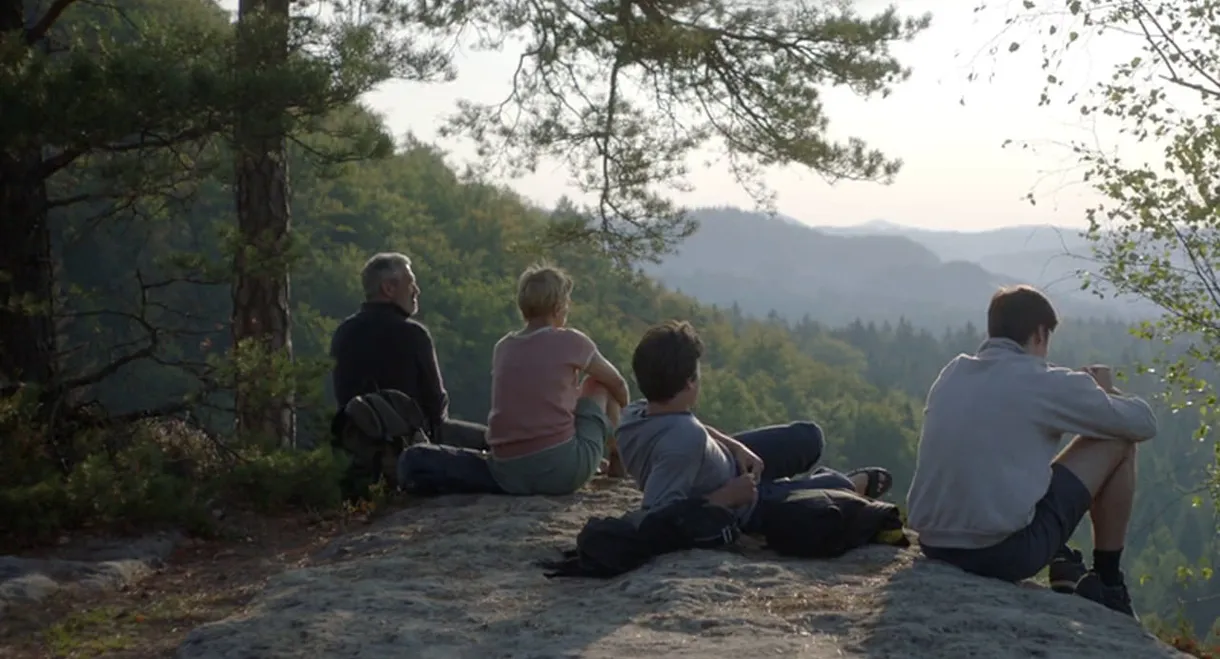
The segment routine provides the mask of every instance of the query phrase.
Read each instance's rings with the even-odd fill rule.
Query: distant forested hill
[[[970,321],[979,322],[988,297],[1001,285],[1027,282],[1046,288],[1066,317],[1131,319],[1151,312],[1148,306],[1117,300],[1102,300],[1082,291],[1074,272],[1091,264],[1056,251],[1053,246],[1060,236],[1054,232],[1014,228],[984,234],[906,230],[886,224],[870,224],[848,228],[812,228],[794,221],[730,208],[710,208],[695,211],[701,229],[661,263],[646,270],[664,284],[707,302],[728,306],[736,304],[747,314],[765,315],[773,311],[790,318],[810,317],[828,324],[844,324],[856,318],[880,322],[904,317],[917,326],[940,330]],[[1077,254],[1088,254],[1079,237],[1067,247]]]

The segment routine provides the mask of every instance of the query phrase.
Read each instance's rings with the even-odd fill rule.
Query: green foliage
[[[180,0],[173,3],[181,13],[172,11],[169,3],[147,0],[125,12],[109,11],[82,3],[74,3],[41,35],[8,33],[0,41],[0,101],[5,109],[5,121],[0,129],[0,143],[10,148],[41,144],[53,145],[62,152],[48,161],[53,172],[90,150],[115,143],[132,144],[131,137],[150,134],[149,148],[161,147],[174,136],[188,134],[196,138],[218,127],[206,107],[224,96],[228,75],[226,64],[227,30],[220,11],[204,0]],[[31,48],[26,38],[47,37],[49,49]],[[125,29],[114,29],[106,24],[125,21]]]
[[[139,526],[161,522],[177,522],[184,517],[185,510],[192,498],[188,490],[193,489],[189,483],[167,473],[163,454],[158,447],[150,442],[137,442],[112,454],[91,453],[69,473],[65,486],[67,505],[78,514],[80,519],[107,525],[117,522]]]
[[[446,133],[470,136],[478,146],[483,170],[500,169],[512,174],[534,170],[544,158],[566,163],[572,181],[595,202],[551,224],[544,242],[581,242],[604,248],[624,263],[666,252],[694,229],[692,223],[668,197],[669,191],[685,189],[690,157],[704,150],[719,149],[741,184],[761,202],[768,196],[762,175],[768,166],[801,165],[830,180],[890,181],[901,165],[856,138],[837,143],[828,136],[822,90],[837,85],[864,96],[885,95],[910,74],[889,51],[893,43],[910,39],[929,24],[929,17],[903,18],[892,7],[868,18],[857,14],[849,3],[813,3],[791,0],[762,4],[727,0],[660,0],[546,4],[497,0],[419,5],[412,19],[443,35],[479,29],[481,48],[500,49],[507,43],[524,43],[509,98],[488,105],[462,102]]]
[[[1220,659],[1220,643],[1210,642],[1206,639],[1210,637],[1220,639],[1220,623],[1208,634],[1200,634],[1189,621],[1179,617],[1176,622],[1170,623],[1162,620],[1158,617],[1152,616],[1142,619],[1143,624],[1159,638],[1168,645],[1197,659]]]
[[[115,446],[114,438],[101,430],[78,432],[75,437],[81,459],[61,471],[62,463],[33,451],[16,452],[9,446],[8,451],[20,458],[19,464],[5,463],[4,486],[0,491],[0,529],[12,540],[43,540],[53,538],[64,529],[89,527],[108,528],[128,528],[180,523],[200,530],[204,519],[199,504],[200,484],[171,471],[171,461],[150,428],[139,428],[122,447]],[[4,425],[4,429],[24,437],[33,446],[45,445],[42,429],[34,424],[17,425],[11,418]]]
[[[246,502],[257,510],[268,512],[283,510],[291,507],[309,509],[335,509],[343,502],[339,484],[347,465],[340,456],[333,454],[329,446],[324,445],[310,451],[246,451],[230,470],[218,477],[218,487],[227,497]]]
[[[1125,44],[1140,51],[1114,67],[1110,77],[1083,94],[1073,94],[1066,100],[1085,116],[1102,116],[1118,125],[1121,136],[1162,147],[1161,163],[1130,162],[1099,147],[1081,143],[1073,146],[1084,166],[1083,179],[1103,195],[1104,201],[1088,211],[1088,234],[1101,267],[1098,276],[1118,293],[1131,293],[1148,299],[1165,311],[1162,319],[1139,328],[1138,335],[1151,340],[1187,339],[1189,348],[1175,359],[1148,368],[1158,368],[1176,406],[1195,406],[1201,413],[1200,440],[1207,436],[1216,397],[1210,385],[1196,374],[1196,366],[1220,358],[1220,284],[1213,268],[1220,259],[1220,216],[1214,190],[1220,171],[1220,127],[1214,115],[1220,101],[1220,83],[1213,75],[1220,48],[1215,39],[1218,3],[1213,0],[1113,3],[1091,0],[1070,2],[1071,29],[1063,39],[1061,24],[1047,30],[1044,65],[1051,72],[1041,102],[1052,103],[1055,91],[1066,83],[1056,73],[1079,42],[1111,35],[1128,35]]]
[[[6,545],[51,542],[63,532],[80,529],[125,531],[162,526],[180,527],[196,533],[212,533],[214,526],[213,508],[252,507],[260,511],[277,512],[288,508],[333,509],[341,504],[339,481],[347,464],[326,445],[310,452],[248,449],[235,454],[222,447],[218,440],[175,421],[144,422],[128,426],[82,428],[74,433],[72,450],[57,452],[46,438],[46,427],[21,407],[20,397],[0,401],[0,433],[13,440],[0,443],[0,534]]]
[[[44,163],[49,175],[85,156],[138,151],[140,158],[163,154],[168,146],[181,159],[181,145],[228,134],[249,90],[262,102],[286,109],[282,128],[290,135],[321,130],[321,121],[388,78],[401,77],[416,80],[450,79],[453,75],[443,50],[434,45],[390,37],[397,30],[396,19],[365,7],[335,7],[325,20],[307,12],[293,17],[287,55],[277,67],[234,71],[235,31],[220,8],[208,0],[143,0],[118,6],[70,1],[65,12],[51,19],[44,33],[11,33],[0,39],[0,99],[6,120],[0,128],[0,144],[8,148],[42,144],[58,151]],[[356,139],[354,156],[386,151],[386,142],[363,131],[370,124],[344,125],[343,136]],[[126,159],[123,166],[112,168],[114,190],[134,191],[129,173],[140,168],[135,159]],[[274,29],[263,21],[250,21],[247,30]],[[48,41],[48,49],[29,47],[44,35]]]
[[[1216,193],[1220,172],[1220,81],[1214,75],[1220,56],[1220,42],[1215,38],[1220,26],[1220,4],[1214,0],[1165,0],[1112,3],[1101,0],[1072,0],[1066,14],[1050,19],[1033,11],[1021,18],[1044,30],[1043,65],[1048,74],[1040,103],[1054,103],[1063,87],[1080,88],[1064,76],[1065,62],[1085,44],[1094,41],[1125,47],[1131,58],[1115,64],[1109,76],[1083,92],[1073,91],[1065,101],[1100,124],[1117,127],[1118,134],[1133,143],[1160,147],[1160,162],[1142,162],[1092,142],[1072,145],[1082,165],[1084,181],[1101,194],[1103,201],[1087,211],[1089,238],[1100,266],[1097,277],[1109,292],[1138,295],[1154,303],[1164,312],[1160,319],[1135,329],[1136,336],[1165,345],[1176,344],[1178,349],[1139,362],[1138,372],[1161,380],[1161,395],[1174,414],[1186,410],[1197,425],[1191,434],[1212,453],[1201,458],[1211,465],[1200,478],[1220,506],[1220,446],[1213,428],[1218,410],[1213,366],[1220,358],[1220,281],[1215,272],[1220,259],[1220,203]],[[1036,2],[1025,0],[1026,10],[1036,9]],[[1179,571],[1192,569],[1182,562]],[[1181,583],[1169,590],[1183,591]]]

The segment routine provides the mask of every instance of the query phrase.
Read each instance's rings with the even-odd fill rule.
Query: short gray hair
[[[361,273],[361,282],[366,299],[371,300],[380,296],[382,282],[400,277],[412,265],[409,257],[401,253],[391,252],[382,252],[374,255],[366,261]]]

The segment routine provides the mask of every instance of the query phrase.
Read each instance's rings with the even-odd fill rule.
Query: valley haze
[[[724,207],[691,210],[700,228],[658,264],[645,267],[645,273],[675,289],[722,308],[736,305],[745,314],[764,317],[773,311],[791,320],[809,319],[836,327],[853,321],[896,322],[902,317],[917,327],[937,331],[971,322],[981,326],[988,298],[998,287],[1022,283],[1036,286],[1048,293],[1064,318],[1135,321],[1157,317],[1157,308],[1143,300],[1107,295],[1103,298],[1083,288],[1082,272],[1096,271],[1089,242],[1078,230],[1047,225],[1012,226],[975,232],[920,229],[879,220],[848,227],[810,226],[788,217]]]

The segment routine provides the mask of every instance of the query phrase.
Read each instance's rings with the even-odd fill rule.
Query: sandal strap
[[[888,492],[893,483],[892,475],[885,469],[881,467],[866,467],[855,469],[846,475],[851,476],[863,473],[867,475],[866,496],[873,498],[878,497]]]

